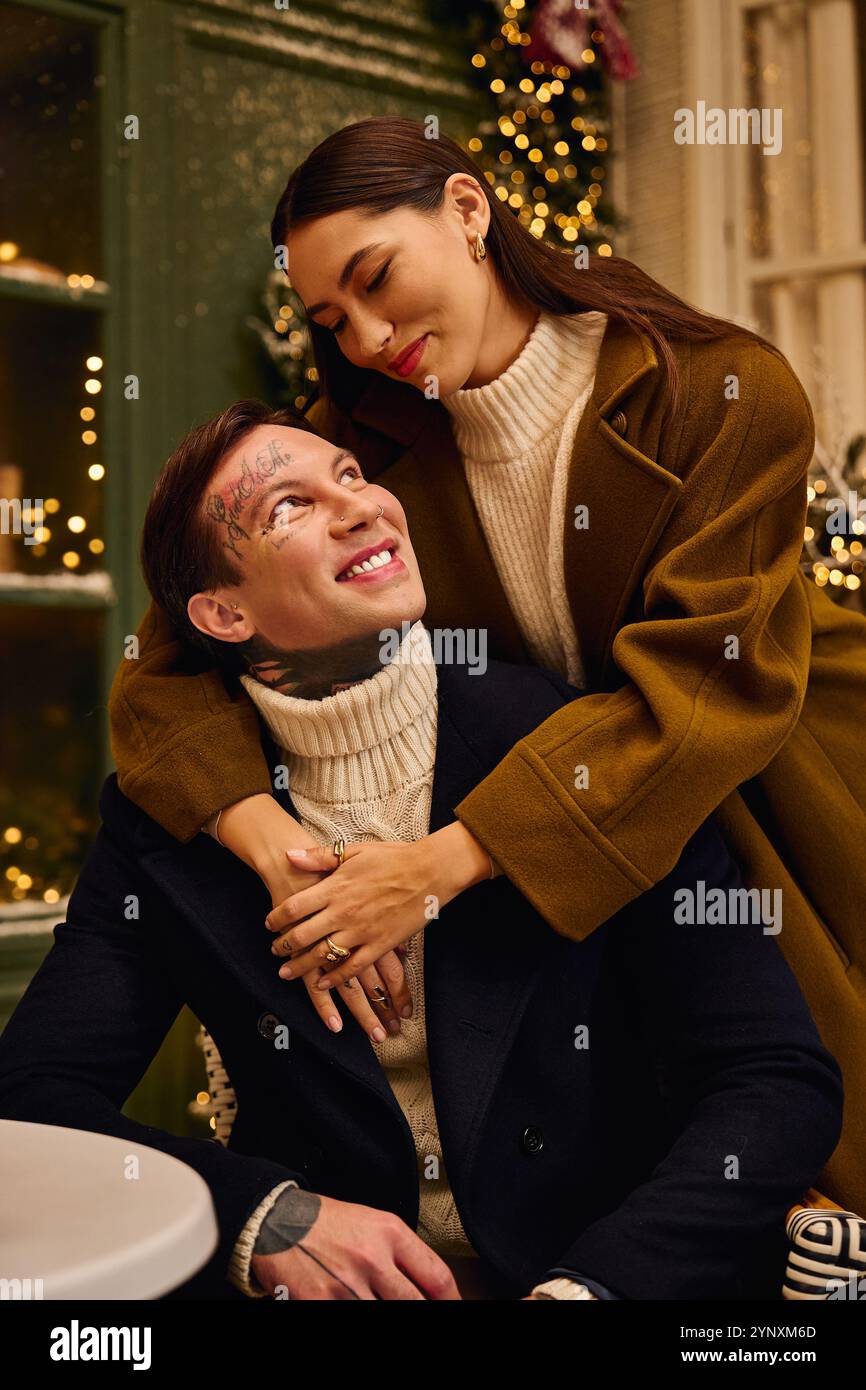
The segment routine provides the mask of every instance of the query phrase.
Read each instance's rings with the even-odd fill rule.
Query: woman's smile
[[[391,360],[388,367],[402,377],[410,376],[417,368],[425,351],[429,333],[415,340],[405,349]]]

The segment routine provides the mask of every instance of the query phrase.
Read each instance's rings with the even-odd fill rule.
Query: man
[[[181,846],[123,796],[109,777],[100,800],[103,824],[48,955],[0,1040],[0,1115],[96,1130],[161,1149],[193,1165],[211,1186],[221,1242],[204,1275],[210,1289],[330,1299],[493,1297],[614,1298],[779,1298],[785,1259],[784,1212],[815,1181],[841,1130],[841,1080],[768,926],[731,915],[723,926],[688,917],[683,898],[735,900],[741,881],[718,830],[709,821],[687,845],[673,872],[579,944],[553,932],[506,878],[479,869],[476,883],[444,904],[408,942],[407,969],[417,989],[407,1033],[371,1043],[344,1006],[339,1031],[322,1029],[299,979],[281,980],[262,925],[270,897],[253,872],[205,834]],[[290,776],[277,798],[318,840],[391,841],[452,843],[453,808],[517,741],[578,693],[550,672],[492,662],[482,675],[455,664],[436,668],[423,624],[424,594],[402,507],[387,491],[364,480],[355,461],[284,413],[243,401],[190,435],[162,470],[145,524],[143,558],[150,588],[180,630],[234,666],[240,653],[275,765]],[[126,1120],[120,1109],[186,1001],[217,1044],[239,1103],[228,1147],[170,1135]],[[386,641],[407,623],[398,658],[384,659]]]

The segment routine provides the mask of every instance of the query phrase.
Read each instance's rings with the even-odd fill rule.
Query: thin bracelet
[[[496,868],[492,856],[488,853],[488,858],[490,862],[491,868],[490,876],[489,876],[491,880],[495,878]]]
[[[213,836],[222,847],[225,847],[218,833],[219,822],[222,814],[222,807],[217,814],[215,824],[214,822]]]

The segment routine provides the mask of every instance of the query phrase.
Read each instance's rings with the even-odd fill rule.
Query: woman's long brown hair
[[[665,371],[668,394],[665,425],[680,405],[680,378],[670,339],[710,340],[737,333],[767,345],[767,340],[749,329],[700,311],[671,292],[626,258],[591,256],[585,269],[575,268],[573,247],[565,251],[534,237],[494,195],[483,173],[455,141],[443,135],[428,140],[423,124],[408,119],[387,117],[362,120],[337,131],[319,144],[292,174],[276,208],[271,228],[273,246],[285,245],[290,230],[318,218],[352,208],[381,213],[407,206],[431,215],[441,207],[445,180],[460,171],[476,178],[490,205],[491,221],[485,241],[493,264],[512,301],[562,315],[597,310],[631,325],[650,339]],[[370,370],[356,368],[344,357],[332,333],[311,322],[312,341],[322,393],[340,407],[348,409],[370,377]]]

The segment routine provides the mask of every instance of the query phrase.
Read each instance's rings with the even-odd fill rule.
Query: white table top
[[[0,1121],[0,1278],[31,1280],[31,1298],[37,1298],[35,1280],[42,1280],[42,1299],[154,1299],[181,1285],[206,1263],[218,1244],[218,1230],[210,1189],[193,1168],[162,1152],[130,1141],[81,1130],[13,1121]]]

